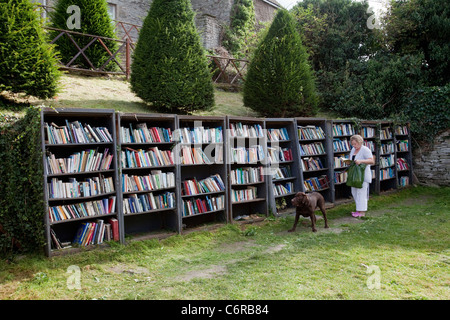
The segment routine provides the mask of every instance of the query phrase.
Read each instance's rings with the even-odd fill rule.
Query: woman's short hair
[[[359,144],[363,144],[364,140],[361,135],[353,135],[350,137],[350,141],[354,140],[355,141],[359,143]]]

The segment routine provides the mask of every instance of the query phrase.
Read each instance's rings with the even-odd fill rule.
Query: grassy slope
[[[450,239],[450,189],[416,187],[383,197],[375,196],[369,201],[370,214],[363,221],[349,216],[354,204],[343,205],[329,210],[330,229],[323,229],[323,220],[319,221],[318,233],[312,233],[306,219],[293,234],[286,231],[293,224],[293,217],[270,219],[259,225],[226,225],[214,231],[204,231],[175,236],[159,242],[155,240],[133,242],[126,246],[115,245],[111,248],[49,259],[42,257],[27,257],[10,264],[0,260],[0,299],[444,299],[450,299],[449,288],[450,281],[448,272]],[[81,268],[81,290],[67,289],[67,269],[71,264]],[[368,284],[373,273],[368,273],[368,267],[375,265],[380,271],[380,289],[369,289]]]

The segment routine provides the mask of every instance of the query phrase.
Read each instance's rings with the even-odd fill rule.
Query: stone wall
[[[450,128],[436,137],[432,145],[413,149],[413,171],[420,183],[431,185],[450,186]]]

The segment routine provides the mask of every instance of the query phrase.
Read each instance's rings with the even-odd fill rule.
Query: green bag
[[[347,178],[347,183],[346,181],[347,186],[358,188],[362,188],[363,183],[364,181],[364,177],[365,169],[367,165],[365,164],[360,164],[358,165],[353,161],[350,165],[347,171],[348,175]]]

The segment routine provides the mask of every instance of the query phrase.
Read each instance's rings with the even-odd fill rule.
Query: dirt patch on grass
[[[204,269],[198,270],[192,270],[185,273],[176,277],[175,276],[175,280],[180,281],[190,281],[197,278],[206,279],[214,278],[218,276],[227,274],[227,270],[226,265],[222,266],[218,265],[213,265],[209,267]]]

